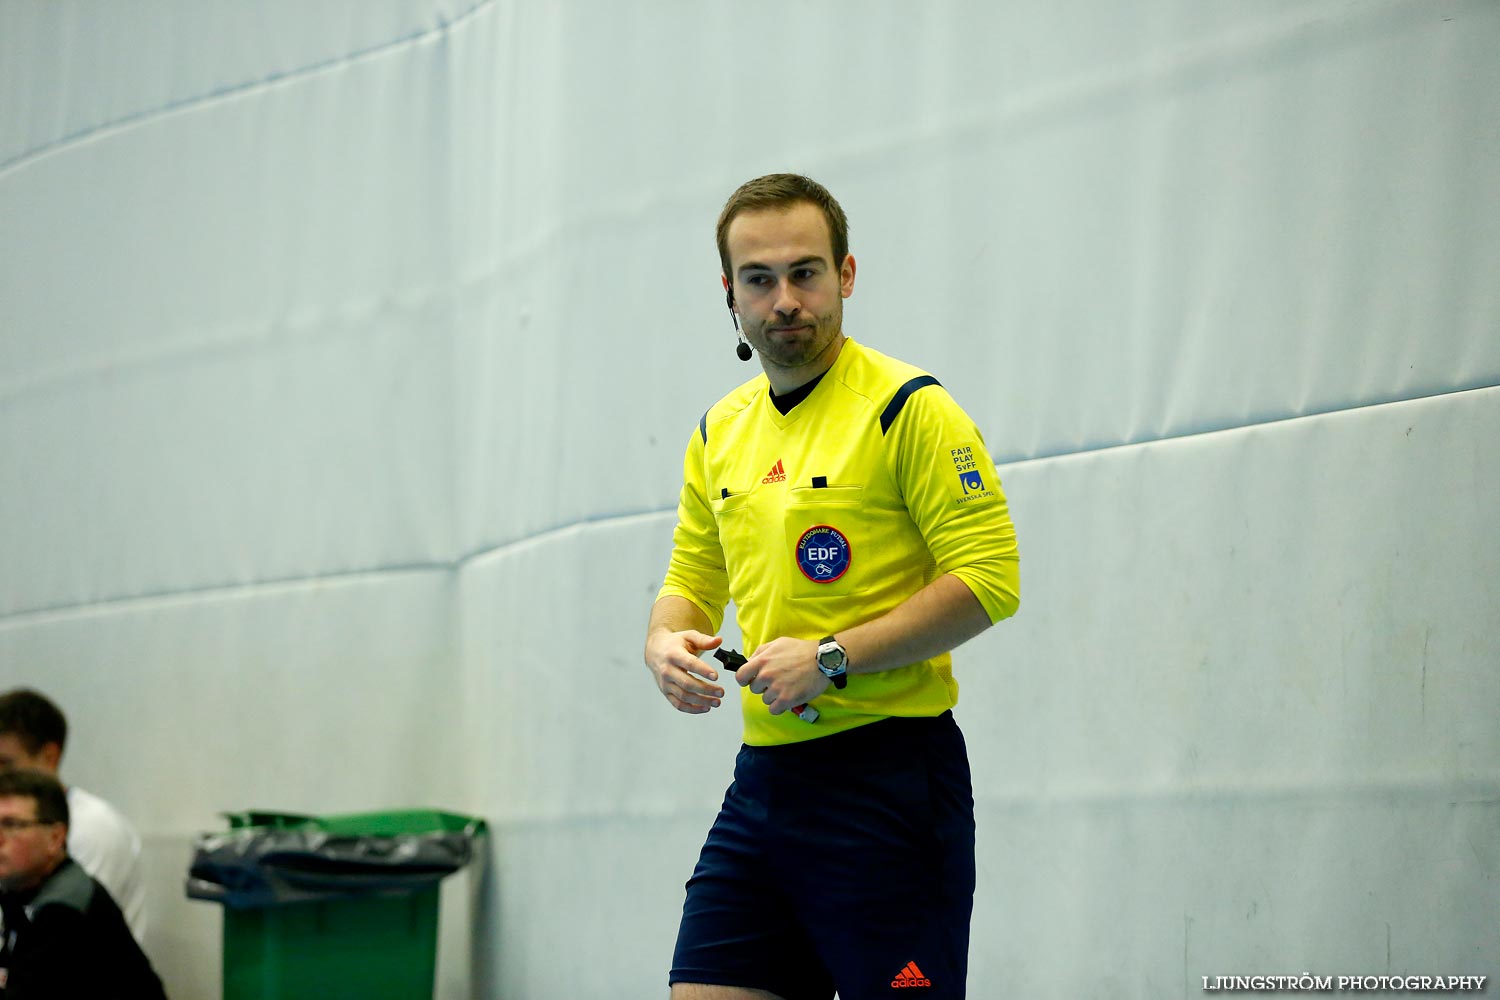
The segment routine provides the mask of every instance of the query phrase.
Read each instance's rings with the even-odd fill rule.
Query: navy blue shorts
[[[975,873],[973,803],[966,744],[950,712],[936,718],[891,718],[846,732],[789,746],[740,748],[733,781],[689,883],[670,981],[758,988],[794,1000],[852,1000],[908,996],[925,1000],[964,998]]]

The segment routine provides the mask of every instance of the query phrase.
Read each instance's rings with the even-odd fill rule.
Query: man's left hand
[[[829,688],[832,682],[819,670],[816,659],[818,643],[813,640],[780,637],[758,647],[746,663],[735,672],[736,679],[741,686],[747,686],[769,706],[772,715],[778,715],[809,702]]]

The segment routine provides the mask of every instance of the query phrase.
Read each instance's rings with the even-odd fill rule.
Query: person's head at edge
[[[61,710],[48,698],[36,691],[22,688],[0,693],[0,772],[23,768],[41,771],[53,775],[57,774],[67,735],[67,722]]]
[[[28,891],[44,882],[67,859],[66,840],[70,820],[66,794],[61,784],[50,774],[28,768],[0,772],[0,891],[11,893]]]
[[[848,251],[848,223],[843,210],[826,188],[807,177],[780,172],[746,182],[731,195],[720,214],[716,232],[724,290],[750,344],[758,353],[773,390],[782,394],[823,373],[833,364],[843,343],[842,300],[853,293],[856,261]]]

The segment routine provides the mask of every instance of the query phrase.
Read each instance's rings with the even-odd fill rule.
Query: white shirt
[[[137,942],[143,942],[147,925],[144,888],[140,860],[141,848],[140,839],[128,820],[106,801],[75,786],[68,786],[67,791],[70,819],[67,850],[80,866],[104,886],[121,910]]]

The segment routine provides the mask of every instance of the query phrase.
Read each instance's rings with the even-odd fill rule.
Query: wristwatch
[[[844,689],[847,683],[847,674],[848,658],[845,648],[832,636],[825,636],[819,643],[817,651],[817,665],[819,670],[832,681],[834,688]]]

